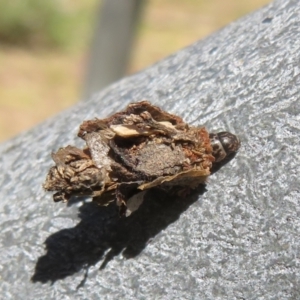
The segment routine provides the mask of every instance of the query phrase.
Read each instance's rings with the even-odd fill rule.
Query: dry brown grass
[[[17,49],[0,49],[0,141],[7,139],[18,133],[31,127],[48,117],[70,106],[79,99],[84,75],[84,69],[86,53],[71,53],[28,51]],[[235,19],[270,2],[270,0],[180,0],[149,0],[145,12],[139,32],[133,57],[129,69],[129,73],[137,71],[170,54],[204,37]]]

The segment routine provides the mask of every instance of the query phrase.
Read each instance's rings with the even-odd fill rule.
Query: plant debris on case
[[[81,124],[78,136],[85,140],[87,146],[83,149],[79,149],[73,146],[69,146],[59,149],[52,157],[56,165],[51,167],[43,187],[49,191],[56,191],[53,197],[55,201],[67,201],[72,196],[89,195],[100,205],[107,205],[114,200],[120,208],[120,214],[128,216],[132,212],[137,209],[142,202],[145,191],[153,187],[157,187],[179,193],[186,190],[195,188],[206,181],[213,163],[222,160],[230,154],[237,151],[240,146],[239,139],[233,134],[225,132],[210,135],[204,127],[197,127],[188,125],[178,116],[168,113],[146,101],[129,104],[124,111],[116,113],[105,119],[97,119],[85,121]]]

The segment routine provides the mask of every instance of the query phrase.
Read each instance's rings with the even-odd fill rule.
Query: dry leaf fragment
[[[56,191],[53,197],[55,201],[67,201],[71,196],[86,195],[93,197],[93,200],[102,205],[106,205],[115,200],[120,209],[120,214],[128,216],[139,207],[146,190],[154,187],[158,187],[171,191],[173,187],[194,188],[206,181],[213,163],[222,160],[230,154],[237,151],[240,146],[239,139],[233,134],[225,132],[210,135],[205,128],[190,126],[179,117],[166,112],[146,101],[131,104],[123,111],[115,114],[108,118],[84,121],[80,127],[78,135],[86,141],[87,148],[82,150],[72,146],[59,149],[52,157],[56,165],[50,169],[43,187],[49,191]]]

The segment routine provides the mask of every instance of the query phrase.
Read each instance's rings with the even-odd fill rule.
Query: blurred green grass
[[[11,137],[19,132],[27,129],[46,118],[66,108],[79,100],[93,27],[98,6],[101,1],[93,0],[0,0],[0,142]],[[182,48],[206,36],[232,21],[270,2],[272,0],[147,0],[128,71],[128,73],[133,73]]]
[[[63,50],[70,49],[75,46],[81,46],[88,41],[87,33],[91,17],[97,4],[97,0],[63,0],[52,0],[48,1],[42,0],[11,0],[9,1],[0,1],[0,38],[1,44],[31,48],[39,48]]]

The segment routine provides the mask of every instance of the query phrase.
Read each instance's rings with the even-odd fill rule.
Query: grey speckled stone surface
[[[148,69],[113,85],[93,97],[90,101],[81,103],[8,142],[1,145],[1,186],[0,219],[1,299],[300,299],[300,181],[299,177],[300,163],[300,1],[276,1],[267,7],[232,24],[213,35],[169,57]],[[201,191],[182,201],[175,201],[162,194],[150,193],[141,210],[128,219],[117,219],[114,207],[100,208],[88,202],[78,202],[68,207],[60,203],[56,205],[41,187],[48,169],[52,163],[49,152],[67,144],[84,145],[76,136],[78,127],[83,119],[106,116],[124,107],[130,102],[147,99],[169,111],[181,115],[187,122],[205,125],[211,131],[226,129],[238,134],[242,141],[242,148],[236,157],[211,176],[205,191]]]

